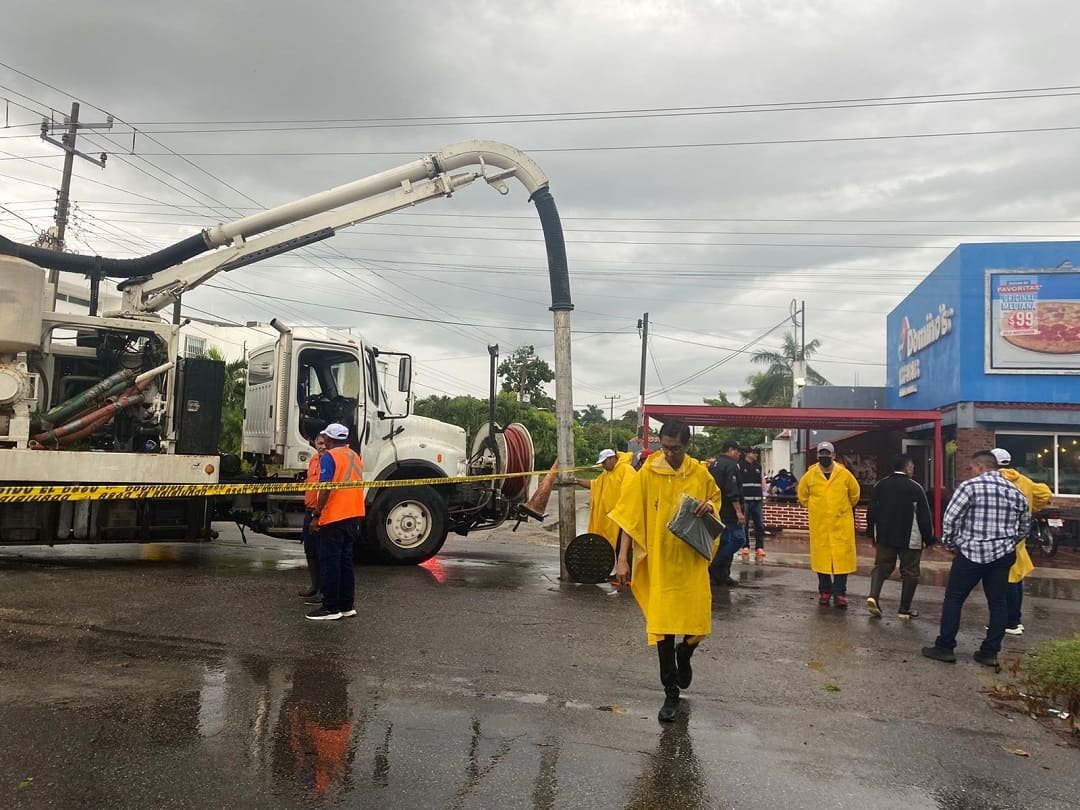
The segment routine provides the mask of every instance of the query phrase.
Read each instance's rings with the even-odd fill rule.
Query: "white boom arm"
[[[548,180],[536,163],[518,149],[497,142],[473,140],[459,143],[395,169],[389,170],[229,223],[220,224],[202,232],[208,246],[220,249],[123,284],[122,315],[156,312],[174,303],[181,295],[213,277],[217,273],[250,264],[333,236],[337,230],[439,197],[444,197],[480,178],[504,194],[508,191],[503,180],[515,176],[531,194],[548,185]],[[478,170],[448,173],[469,166],[479,166]]]

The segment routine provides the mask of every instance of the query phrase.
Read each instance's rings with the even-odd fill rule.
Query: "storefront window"
[[[1058,493],[1064,495],[1080,495],[1080,435],[1074,434],[1059,434],[1058,439]]]
[[[999,433],[996,437],[997,446],[1006,450],[1012,455],[1012,466],[1035,481],[1045,483],[1058,495],[1080,495],[1080,434],[1009,434]]]

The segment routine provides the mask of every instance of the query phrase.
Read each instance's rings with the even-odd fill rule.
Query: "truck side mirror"
[[[410,356],[404,356],[399,359],[398,380],[398,388],[399,392],[406,393],[410,391],[411,387],[412,361]]]

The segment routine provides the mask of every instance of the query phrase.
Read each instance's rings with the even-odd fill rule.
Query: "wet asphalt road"
[[[955,667],[921,659],[917,650],[934,639],[942,588],[925,585],[917,598],[924,617],[912,623],[870,619],[857,598],[848,613],[816,606],[812,577],[797,551],[781,545],[766,565],[735,565],[744,587],[716,593],[713,634],[695,658],[695,679],[677,723],[661,728],[655,653],[644,644],[643,623],[632,597],[603,586],[559,585],[556,550],[502,530],[484,539],[456,539],[424,568],[358,569],[359,618],[320,625],[305,621],[296,593],[305,578],[298,546],[257,537],[247,547],[227,526],[216,544],[0,549],[0,807],[293,807],[324,803],[350,807],[829,808],[1076,808],[1080,794],[1080,752],[1026,716],[998,714],[979,690],[1007,679],[970,661],[986,616],[980,593],[969,599]],[[1023,638],[1006,638],[1006,659],[1080,626],[1080,581],[1067,575],[1030,582]],[[889,583],[884,605],[894,610],[899,584]],[[864,593],[867,580],[853,576],[850,594]]]

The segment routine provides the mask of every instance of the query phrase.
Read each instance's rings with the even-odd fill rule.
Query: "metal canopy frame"
[[[739,428],[752,427],[786,429],[872,431],[899,430],[920,427],[933,430],[934,467],[933,474],[935,531],[940,535],[943,509],[943,474],[944,452],[942,430],[942,415],[939,411],[920,410],[804,408],[778,407],[719,407],[700,405],[645,404],[643,408],[643,448],[648,448],[648,419],[654,419],[660,422],[678,420],[694,426]]]

